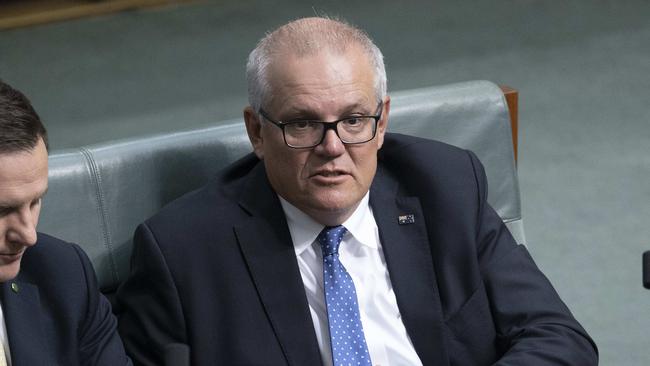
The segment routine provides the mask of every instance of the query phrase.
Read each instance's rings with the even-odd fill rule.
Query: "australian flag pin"
[[[412,214],[406,214],[404,215],[399,215],[398,217],[398,221],[399,225],[413,224],[415,221],[415,216]]]

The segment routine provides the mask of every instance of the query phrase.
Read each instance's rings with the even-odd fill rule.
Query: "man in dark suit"
[[[84,252],[77,246],[37,232],[36,227],[43,197],[47,189],[48,173],[47,138],[46,132],[38,116],[24,95],[0,80],[0,339],[0,365],[26,366],[39,365],[131,365],[117,332],[117,321],[111,312],[110,304],[99,292],[93,268]]]
[[[386,133],[390,107],[382,54],[363,32],[338,20],[307,18],[288,23],[266,36],[251,54],[247,66],[250,106],[244,110],[245,125],[255,152],[231,165],[202,188],[175,201],[137,228],[130,277],[118,292],[121,333],[135,364],[158,365],[165,346],[178,343],[190,345],[192,365],[596,365],[597,349],[522,246],[516,244],[498,216],[486,201],[486,177],[473,153],[429,140]]]

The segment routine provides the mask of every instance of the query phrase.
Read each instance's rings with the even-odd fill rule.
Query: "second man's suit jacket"
[[[378,170],[370,190],[370,198],[390,276],[403,321],[415,349],[424,365],[489,365],[499,361],[501,365],[594,365],[598,363],[595,346],[532,260],[525,247],[516,244],[499,217],[486,202],[486,177],[473,153],[432,141],[388,133],[379,156]],[[136,229],[131,275],[118,292],[119,331],[135,364],[161,365],[164,346],[176,342],[190,345],[192,365],[321,365],[321,358],[290,234],[279,200],[269,184],[262,163],[252,154],[230,166],[207,185],[173,202]],[[399,224],[399,215],[414,214],[414,224]]]
[[[111,311],[110,303],[99,291],[93,267],[82,249],[76,245],[64,242],[53,237],[39,233],[35,246],[28,248],[23,255],[20,272],[15,279],[0,284],[0,295],[13,366],[118,366],[131,365],[117,331],[117,320]]]

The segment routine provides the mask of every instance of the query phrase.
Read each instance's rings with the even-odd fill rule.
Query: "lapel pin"
[[[398,217],[398,221],[399,225],[403,225],[416,223],[415,222],[415,216],[412,214],[408,214],[404,215],[399,215]]]
[[[20,289],[17,283],[13,282],[11,284],[11,288],[14,293],[18,293]]]

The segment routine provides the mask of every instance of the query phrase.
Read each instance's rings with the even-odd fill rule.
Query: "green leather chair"
[[[49,191],[44,201],[38,230],[81,245],[88,254],[95,268],[102,291],[110,296],[128,275],[133,233],[137,225],[156,212],[165,204],[189,191],[198,187],[219,170],[252,150],[247,137],[242,119],[216,123],[214,127],[110,142],[90,146],[52,152],[50,156]],[[488,200],[502,218],[518,242],[525,244],[517,176],[508,108],[502,91],[497,85],[486,81],[467,82],[392,93],[392,99],[389,131],[436,139],[474,151],[485,165],[489,184]]]

